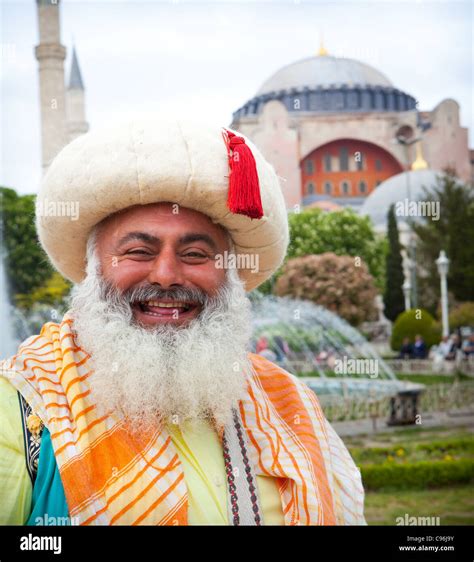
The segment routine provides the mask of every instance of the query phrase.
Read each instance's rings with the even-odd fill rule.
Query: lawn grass
[[[440,525],[474,525],[474,485],[454,486],[437,490],[421,490],[386,492],[367,492],[365,499],[365,517],[368,525],[396,525],[396,517],[404,517],[406,513],[410,517],[440,517]]]
[[[388,432],[372,433],[354,436],[344,436],[343,441],[350,450],[353,447],[366,447],[395,446],[399,444],[401,446],[418,443],[429,443],[444,439],[456,439],[474,436],[474,431],[472,426],[460,426],[451,428],[442,426],[429,427],[425,428],[421,425],[415,425],[408,428],[398,429],[392,432]]]
[[[416,517],[440,517],[440,525],[474,525],[474,484],[452,484],[445,487],[433,489],[416,489],[412,490],[400,489],[392,491],[366,491],[365,502],[365,517],[369,525],[397,525],[396,517]],[[378,455],[377,447],[403,448],[406,454],[401,457],[407,460],[418,461],[420,457],[431,455],[425,449],[427,445],[434,447],[440,442],[452,441],[452,445],[457,447],[455,457],[466,458],[472,457],[472,441],[474,434],[472,426],[447,427],[443,426],[425,428],[421,426],[413,426],[395,431],[346,437],[344,441],[349,450],[353,449],[356,457],[364,464],[364,459],[374,461]],[[468,450],[462,450],[461,444],[455,442],[461,439],[468,444]],[[380,465],[385,462],[382,455]]]
[[[419,383],[427,385],[438,384],[453,384],[457,380],[460,382],[470,381],[474,381],[473,377],[468,376],[463,374],[452,375],[434,374],[415,374],[397,373],[396,376],[398,380],[405,381],[409,381],[415,383]]]

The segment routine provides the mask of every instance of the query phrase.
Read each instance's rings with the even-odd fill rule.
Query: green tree
[[[327,213],[319,209],[312,209],[289,215],[290,241],[286,260],[307,255],[321,254],[331,252],[339,256],[345,256],[359,257],[366,265],[375,282],[376,287],[382,292],[385,284],[385,270],[384,266],[387,244],[385,237],[378,236],[374,231],[369,218],[360,216],[350,209]],[[264,293],[271,293],[278,278],[283,270],[282,266],[273,277],[258,289]]]
[[[394,321],[397,317],[404,309],[404,296],[402,287],[404,282],[403,263],[398,227],[395,215],[394,205],[391,205],[387,215],[388,228],[387,229],[389,249],[386,258],[386,279],[384,296],[385,314],[388,319]]]
[[[436,186],[425,192],[424,201],[439,201],[439,220],[433,220],[432,216],[423,217],[411,226],[418,237],[417,249],[419,269],[420,291],[420,298],[423,305],[431,310],[435,310],[440,297],[440,288],[439,277],[435,261],[438,257],[441,249],[445,250],[450,262],[448,278],[448,288],[457,301],[474,301],[474,295],[474,220],[474,191],[472,185],[467,185],[460,182],[453,170],[447,169],[438,179]]]
[[[449,326],[451,330],[466,326],[474,327],[474,302],[463,302],[450,310],[449,317]]]
[[[26,294],[31,292],[40,287],[51,277],[53,270],[48,261],[47,257],[41,247],[38,240],[35,227],[35,195],[18,195],[13,189],[0,187],[0,217],[2,245],[6,251],[6,269],[8,280],[9,290],[12,295],[19,293]]]

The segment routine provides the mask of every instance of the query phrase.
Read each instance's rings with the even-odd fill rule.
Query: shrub
[[[435,344],[439,343],[441,335],[433,317],[425,309],[411,309],[400,314],[397,318],[393,327],[391,339],[391,346],[393,350],[400,350],[403,338],[408,337],[413,342],[415,335],[420,334],[423,338],[427,346],[430,347]]]
[[[381,465],[368,465],[360,467],[364,488],[368,490],[395,489],[423,489],[427,487],[440,487],[454,484],[469,483],[474,481],[474,460],[468,459],[454,460],[423,461],[407,464],[385,463]]]
[[[305,299],[322,306],[336,313],[353,325],[357,325],[364,321],[375,319],[377,315],[375,300],[377,293],[373,279],[364,263],[349,256],[338,256],[332,252],[318,255],[311,255],[292,259],[288,261],[275,286],[275,295]]]
[[[440,460],[448,452],[453,455],[464,454],[474,454],[474,438],[470,437],[459,437],[432,441],[428,443],[421,443],[404,445],[403,447],[399,444],[393,444],[392,446],[361,448],[362,447],[351,448],[350,453],[356,463],[368,463],[385,462],[388,456],[398,457],[402,458],[406,461],[413,462],[417,460],[436,460],[428,457],[438,456]],[[404,454],[399,454],[402,449]],[[426,458],[415,458],[421,456]]]
[[[71,286],[70,282],[66,281],[58,272],[54,272],[51,276],[42,286],[27,294],[19,294],[15,295],[15,301],[18,306],[24,309],[32,309],[36,304],[62,307],[64,303],[64,299],[69,293]]]

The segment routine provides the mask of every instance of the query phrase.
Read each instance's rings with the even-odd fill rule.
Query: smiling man
[[[40,241],[56,269],[74,282],[69,310],[59,323],[46,323],[40,333],[23,342],[16,355],[0,364],[0,522],[37,524],[65,521],[86,525],[140,524],[295,525],[365,524],[363,513],[364,494],[358,469],[321,410],[315,395],[298,379],[262,357],[248,352],[251,333],[250,303],[246,294],[271,276],[283,261],[288,243],[287,215],[277,176],[256,148],[244,137],[229,130],[150,118],[89,133],[75,140],[56,157],[44,179],[38,199],[37,225]],[[79,220],[39,212],[43,201],[79,203]],[[221,268],[227,256],[251,256],[252,269]]]

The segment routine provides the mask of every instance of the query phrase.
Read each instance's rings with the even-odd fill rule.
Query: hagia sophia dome
[[[320,56],[307,57],[282,67],[267,79],[252,98],[234,114],[234,118],[259,113],[265,102],[271,99],[282,101],[289,111],[307,111],[314,112],[337,111],[406,111],[416,108],[416,99],[396,88],[383,73],[369,65],[353,59],[331,56],[320,52]],[[293,102],[298,98],[304,108]]]
[[[354,84],[393,87],[389,79],[380,72],[372,67],[356,60],[331,56],[317,57],[312,56],[295,62],[280,69],[267,80],[259,90],[257,94],[263,94],[278,90],[311,86],[331,87],[335,84]]]

